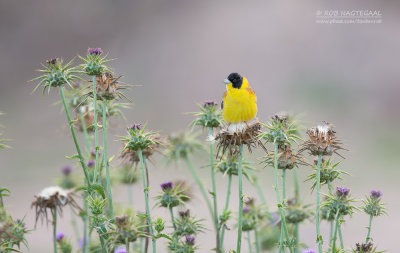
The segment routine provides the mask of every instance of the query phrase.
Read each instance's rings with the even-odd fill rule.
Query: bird
[[[232,73],[223,81],[226,85],[226,90],[223,96],[223,100],[221,104],[222,114],[223,118],[228,125],[228,129],[230,132],[234,132],[243,130],[247,125],[247,123],[254,119],[257,113],[257,98],[255,93],[249,85],[248,80],[244,77],[237,73]]]

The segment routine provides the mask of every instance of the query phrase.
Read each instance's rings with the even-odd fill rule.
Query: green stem
[[[224,211],[227,211],[229,208],[230,196],[231,192],[232,174],[229,174],[228,177],[228,182],[226,198],[225,204]],[[221,249],[223,249],[224,236],[225,232],[225,226],[222,227],[221,235],[221,239],[220,237],[221,242],[220,245],[221,245]]]
[[[294,252],[297,253],[299,252],[299,223],[296,223],[295,226],[295,243]]]
[[[221,252],[220,243],[220,237],[219,220],[217,202],[217,194],[215,178],[214,157],[214,147],[213,142],[210,141],[209,147],[210,151],[210,161],[211,175],[213,194],[212,192],[213,202],[214,212],[213,217],[214,215],[214,223],[216,235],[216,252],[219,253]],[[213,132],[213,128],[209,126],[208,131],[209,129],[209,136],[212,136]]]
[[[93,89],[92,94],[93,92],[93,96],[94,102],[93,100],[94,110],[94,123],[95,134],[94,132],[95,138],[95,167],[94,172],[93,183],[96,183],[98,170],[99,163],[98,165],[99,159],[99,149],[98,130],[98,124],[97,113],[98,115],[97,106],[97,101],[96,82],[96,77],[94,74],[92,77]]]
[[[64,108],[73,138],[74,143],[78,154],[79,160],[85,176],[85,179],[88,185],[89,193],[91,190],[91,183],[88,175],[87,168],[82,155],[73,125],[73,120],[72,122],[68,107],[66,103],[64,92],[62,86],[59,87],[59,91],[63,104]]]
[[[295,198],[296,203],[299,203],[299,198],[300,194],[299,183],[297,169],[297,167],[296,167],[294,168],[293,169],[294,188]]]
[[[215,226],[216,226],[214,217],[213,210],[210,200],[208,197],[207,192],[204,187],[197,173],[188,157],[186,155],[185,160],[187,165],[191,173],[197,184],[200,189],[201,193],[203,196],[204,200],[205,200],[212,218],[213,218],[214,227]]]
[[[53,239],[54,253],[57,253],[57,242],[56,238],[57,230],[57,209],[55,206],[53,209]]]
[[[286,198],[286,169],[283,169],[282,172],[282,203],[283,209],[285,208]],[[281,237],[285,236],[284,235],[283,221],[282,223],[281,221]]]
[[[250,231],[247,231],[248,243],[249,249],[249,253],[252,253],[252,247],[251,236]]]
[[[373,217],[371,214],[370,216],[368,230],[366,238],[365,243],[369,243],[368,242],[371,238],[370,239],[370,235],[372,224]]]
[[[77,214],[75,214],[72,206],[70,206],[71,214],[71,225],[72,225],[75,236],[76,241],[79,243],[80,238],[79,231],[76,218],[75,215]]]
[[[138,150],[142,174],[142,179],[144,192],[145,198],[146,208],[146,212],[147,222],[149,226],[149,231],[151,236],[152,242],[153,253],[157,252],[156,251],[156,243],[153,231],[152,222],[151,220],[148,196],[149,185],[146,182],[146,175],[144,163],[144,159],[145,159],[142,154],[142,150]]]
[[[256,249],[256,253],[259,253],[260,252],[259,243],[258,231],[256,227],[254,230],[255,240]]]
[[[275,188],[276,198],[278,203],[278,207],[280,215],[282,225],[283,229],[283,233],[288,241],[290,239],[287,227],[285,216],[285,214],[282,203],[280,199],[279,189],[278,176],[278,144],[279,143],[275,142],[274,155],[274,162],[275,182]],[[281,235],[279,242],[279,252],[282,252],[283,242],[283,238]],[[293,253],[292,247],[289,247],[289,252]]]
[[[339,224],[338,232],[340,241],[341,249],[344,249],[344,245],[343,238],[341,230],[341,226]]]
[[[317,169],[316,174],[316,218],[316,225],[317,241],[318,245],[319,253],[322,253],[322,237],[320,233],[320,173],[322,156],[321,153],[318,157]]]
[[[126,237],[126,244],[125,242],[126,247],[125,245],[126,249],[126,253],[129,253],[130,252],[129,245],[130,247],[128,239]]]
[[[86,215],[88,212],[87,194],[85,193],[83,193],[84,203],[83,201],[84,212],[86,213],[82,214],[83,226],[83,244],[82,248],[84,253],[88,253],[89,252],[89,248],[88,245],[90,241],[89,239],[88,241],[88,216]]]
[[[133,184],[127,184],[128,194],[128,200],[129,206],[133,207]]]
[[[176,226],[173,212],[173,208],[171,207],[169,207],[170,215],[171,217],[171,221],[173,225],[174,231],[176,231]]]
[[[242,230],[242,224],[243,206],[243,202],[242,183],[242,161],[243,149],[243,145],[240,145],[239,148],[238,167],[238,186],[239,188],[238,193],[239,201],[238,220],[238,229],[237,244],[237,248],[236,253],[240,253],[241,251]]]
[[[107,152],[107,125],[107,104],[105,100],[103,100],[103,150],[103,159],[105,164],[106,178],[107,193],[109,206],[110,217],[112,218],[114,217],[112,199],[111,187],[109,169],[109,162]]]
[[[87,131],[87,127],[84,119],[84,115],[80,112],[80,115],[81,123],[84,135],[85,143],[85,147],[87,155],[88,154],[90,153],[90,139]]]
[[[335,229],[332,241],[332,245],[331,250],[332,248],[332,253],[335,253],[336,249],[336,241],[337,235],[339,224],[339,210],[337,210],[335,217]]]
[[[329,243],[329,247],[333,246],[332,245],[331,242],[332,244],[332,240],[334,229],[334,222],[332,219],[330,222],[330,230]]]

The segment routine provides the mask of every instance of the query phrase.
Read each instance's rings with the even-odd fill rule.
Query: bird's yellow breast
[[[233,89],[232,84],[227,85],[227,90],[225,93],[223,100],[223,118],[228,124],[232,123],[247,122],[256,117],[257,111],[256,96],[254,92],[248,85],[247,81],[243,76],[243,84],[240,89],[234,88]]]

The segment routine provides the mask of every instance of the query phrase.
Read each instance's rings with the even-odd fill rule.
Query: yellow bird
[[[226,85],[226,90],[223,96],[223,101],[221,105],[223,112],[223,116],[224,120],[228,123],[228,128],[235,131],[243,129],[247,124],[250,121],[256,117],[257,111],[257,100],[256,96],[254,92],[250,86],[246,78],[241,76],[237,73],[232,73],[223,81]]]

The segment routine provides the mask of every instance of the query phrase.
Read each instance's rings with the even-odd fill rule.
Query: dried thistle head
[[[80,210],[79,206],[74,199],[74,195],[72,191],[65,190],[60,187],[56,186],[51,186],[53,187],[48,187],[43,189],[38,195],[35,195],[35,200],[32,202],[31,207],[35,207],[36,219],[36,224],[39,218],[46,219],[48,222],[48,212],[49,210],[53,215],[56,210],[60,214],[62,214],[62,210],[64,206],[69,205],[74,208]]]
[[[313,155],[316,156],[320,155],[325,156],[329,156],[335,153],[342,157],[341,155],[336,152],[339,150],[346,150],[342,146],[341,140],[336,137],[336,133],[333,129],[333,125],[329,123],[324,122],[323,124],[311,128],[307,130],[307,134],[310,139],[301,144],[300,152],[307,150]]]
[[[353,253],[382,253],[386,251],[378,251],[376,246],[375,248],[372,242],[367,242],[369,243],[356,243],[356,247],[353,249],[352,250]]]
[[[134,242],[140,237],[146,236],[142,229],[147,226],[140,221],[142,220],[137,219],[133,213],[127,213],[119,216],[115,216],[115,223],[111,224],[108,232],[110,245],[111,247],[115,247],[118,245],[125,244],[128,242]]]
[[[283,169],[281,170],[289,169],[289,170],[299,166],[300,165],[309,165],[303,158],[300,153],[296,152],[293,151],[290,145],[286,143],[281,143],[283,144],[278,144],[278,169]],[[267,166],[274,166],[275,159],[274,152],[272,152],[261,158],[263,163]]]
[[[237,154],[239,151],[239,146],[243,145],[247,147],[250,153],[253,150],[251,149],[260,146],[264,148],[262,143],[259,138],[261,131],[262,124],[257,121],[247,126],[241,131],[231,131],[223,129],[219,132],[215,138],[215,141],[217,141],[217,157],[224,155],[227,151],[231,155]]]
[[[84,132],[86,126],[86,131],[93,132],[94,130],[94,123],[95,125],[94,118],[94,108],[91,106],[83,106],[79,107],[79,112],[77,112],[75,119],[75,125],[80,132]],[[101,124],[102,118],[102,117],[98,115],[97,120],[97,124]]]
[[[43,68],[38,70],[44,74],[31,80],[32,81],[41,80],[36,86],[33,91],[34,93],[39,87],[43,86],[42,94],[46,93],[45,92],[47,88],[49,93],[51,87],[58,87],[62,85],[67,84],[71,87],[73,87],[71,83],[75,80],[80,79],[76,74],[80,73],[76,67],[71,67],[73,60],[69,61],[64,67],[63,63],[63,59],[56,58],[46,61],[47,65],[42,64]]]
[[[100,48],[89,48],[88,51],[86,58],[79,56],[79,57],[83,62],[84,63],[79,66],[87,75],[100,75],[106,71],[110,71],[109,67],[104,65],[107,63],[112,60],[107,59],[107,55],[103,57],[102,58],[103,52]]]

